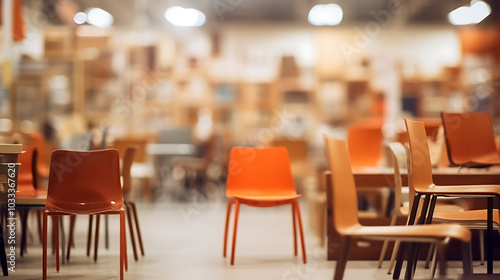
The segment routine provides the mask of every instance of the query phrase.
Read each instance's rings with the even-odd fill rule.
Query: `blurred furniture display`
[[[500,185],[435,185],[432,178],[432,170],[429,151],[425,129],[423,122],[409,120],[405,119],[406,126],[410,145],[411,175],[411,183],[415,191],[415,194],[408,222],[409,225],[415,223],[417,212],[421,198],[424,197],[421,213],[417,223],[421,224],[426,223],[431,223],[436,202],[437,197],[487,197],[487,203],[487,271],[490,275],[493,271],[493,198],[500,198]],[[403,257],[407,246],[405,243],[399,250],[397,260],[398,260],[393,275],[393,279],[398,279],[401,270]]]
[[[403,188],[400,169],[403,165],[406,169],[408,159],[407,156],[407,149],[399,142],[392,142],[388,144],[391,153],[394,170],[394,211],[393,211],[390,225],[392,226],[396,224],[398,217],[408,217],[409,211],[411,208],[411,201],[403,201]],[[437,213],[444,212],[460,212],[465,210],[458,205],[446,202],[437,204],[435,210]],[[393,265],[396,258],[397,251],[399,247],[399,241],[396,241],[392,252],[388,270],[389,275],[392,271]],[[378,266],[380,268],[384,259],[389,241],[385,240],[380,254]],[[415,192],[411,186],[408,188],[408,197],[413,197]]]
[[[19,170],[18,155],[22,153],[22,144],[0,144],[0,185],[1,189],[0,192],[0,204],[8,205],[9,193],[12,193],[11,189],[15,190],[17,189]],[[0,227],[0,264],[2,267],[2,271],[4,276],[8,276],[7,260],[6,256],[3,229],[3,223]]]
[[[383,165],[383,143],[382,125],[381,121],[377,119],[368,119],[364,122],[358,123],[350,125],[347,130],[347,143],[349,151],[349,155],[352,165],[353,170],[362,170],[362,169],[379,167]],[[360,210],[360,214],[365,217],[370,217],[383,216],[386,214],[389,194],[385,189],[363,189],[364,185],[358,185],[358,193],[360,196]]]
[[[203,145],[198,146],[194,144],[193,133],[192,129],[189,127],[171,127],[162,129],[158,132],[157,143],[152,143],[148,145],[148,154],[153,157],[154,167],[155,173],[161,183],[170,179],[175,179],[176,169],[182,169],[180,173],[185,175],[191,170],[186,170],[176,166],[176,158],[183,157],[184,159],[180,160],[179,164],[185,164],[184,167],[188,167],[187,165],[195,161],[199,164],[204,165],[205,163],[209,163],[213,155],[213,142],[207,144],[207,158],[193,161],[193,157],[203,157],[199,154],[204,154],[204,150],[199,148]],[[190,180],[186,180],[184,181],[186,188],[189,187]],[[199,171],[201,167],[196,166]],[[186,179],[186,177],[178,176]],[[190,159],[185,158],[190,156]]]
[[[236,238],[240,204],[256,207],[270,207],[291,204],[292,208],[292,213],[294,244],[294,254],[297,255],[297,239],[296,220],[297,220],[300,234],[303,263],[306,263],[306,255],[300,210],[298,199],[300,195],[296,193],[290,168],[290,160],[286,148],[282,147],[254,148],[252,147],[234,147],[231,151],[228,169],[228,176],[226,188],[226,195],[229,199],[227,204],[227,208],[224,237],[223,257],[226,257],[226,252],[229,222],[230,214],[232,205],[235,204],[235,213],[230,265],[234,265]]]
[[[366,124],[363,123],[359,124],[355,124],[348,127],[347,136],[347,143],[349,151],[349,156],[352,163],[352,169],[361,169],[367,167],[373,167],[380,166],[380,162],[382,158],[382,143],[383,137],[381,124]]]
[[[47,162],[47,154],[48,150],[47,148],[47,144],[44,137],[41,133],[35,132],[31,132],[27,134],[28,138],[28,145],[35,147],[37,151],[36,164],[37,175],[44,178],[48,178],[49,172],[49,168]]]
[[[450,163],[455,166],[472,167],[485,167],[500,164],[500,156],[496,148],[495,137],[493,129],[493,125],[489,113],[444,113],[441,114],[443,122],[447,149]]]
[[[115,149],[105,149],[107,150],[87,151],[55,150],[52,155],[46,206],[43,217],[43,260],[42,275],[44,280],[47,278],[47,222],[48,216],[76,215],[83,215],[120,214],[120,279],[123,280],[123,268],[127,269],[127,260],[125,238],[125,216],[123,207],[123,197],[120,180],[119,152]],[[59,250],[58,246],[59,232],[58,228],[59,220],[53,219],[55,235],[56,268],[59,272]]]
[[[143,190],[144,200],[148,202],[152,202],[153,196],[151,185],[151,181],[154,175],[153,174],[154,170],[148,159],[148,144],[151,140],[150,137],[131,136],[129,137],[118,138],[113,141],[113,147],[119,151],[121,159],[123,160],[126,153],[127,148],[133,146],[137,148],[130,171],[131,179],[138,179],[142,182]]]
[[[450,238],[462,241],[462,253],[464,274],[472,274],[472,264],[470,252],[470,231],[464,227],[457,225],[421,225],[408,227],[404,226],[362,226],[359,222],[358,217],[357,200],[354,179],[352,174],[346,142],[341,140],[325,137],[325,139],[332,178],[331,193],[333,201],[333,222],[335,230],[341,235],[341,241],[335,271],[334,280],[342,280],[349,254],[349,250],[353,239],[387,239],[408,241],[413,242],[417,241],[424,242],[436,243],[440,252],[440,276],[446,276],[446,266],[444,250],[447,243]],[[413,279],[413,274],[414,268],[412,259],[417,257],[410,255],[407,268],[409,279]]]
[[[26,251],[27,246],[26,245],[28,229],[28,216],[30,210],[36,210],[38,219],[38,231],[40,242],[42,238],[42,232],[40,215],[38,215],[41,211],[45,210],[45,203],[47,192],[45,189],[37,189],[36,184],[37,150],[32,146],[23,146],[23,153],[18,156],[18,160],[21,165],[19,169],[16,199],[16,209],[19,213],[22,227],[20,250],[21,257]]]
[[[184,172],[184,185],[186,189],[192,190],[196,190],[206,196],[207,194],[206,184],[207,182],[207,170],[214,157],[216,140],[215,135],[211,135],[203,145],[203,149],[199,157],[189,156],[184,156],[175,157],[171,159],[169,164],[173,169],[177,168],[181,168]]]
[[[295,182],[298,193],[302,193],[303,189],[303,179],[310,176],[315,175],[315,169],[312,165],[308,159],[309,148],[306,139],[300,139],[276,138],[271,141],[270,146],[281,146],[287,148],[290,157],[291,167],[292,173],[295,179]]]

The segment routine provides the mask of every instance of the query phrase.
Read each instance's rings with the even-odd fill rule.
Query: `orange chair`
[[[492,122],[489,113],[443,113],[441,115],[444,127],[446,144],[450,163],[455,166],[472,167],[485,167],[500,164],[500,156],[497,150]]]
[[[43,217],[43,279],[47,279],[47,216],[105,214],[120,214],[120,279],[123,280],[123,268],[127,269],[127,261],[125,239],[125,217],[123,207],[123,198],[120,181],[119,153],[114,149],[105,149],[107,150],[83,151],[57,150],[52,153],[46,208]],[[53,219],[55,234],[56,268],[59,272],[59,232],[58,219]]]
[[[438,196],[453,197],[453,196],[470,197],[486,197],[488,201],[487,218],[487,273],[493,273],[493,255],[491,243],[493,238],[493,198],[500,198],[500,185],[478,185],[438,186],[433,183],[432,172],[428,143],[423,122],[409,120],[405,119],[406,126],[410,145],[411,173],[411,183],[415,191],[412,208],[408,223],[413,224],[416,218],[420,200],[424,196],[424,200],[421,214],[419,219],[419,223],[431,223],[435,204]],[[393,279],[398,279],[401,269],[402,261],[406,246],[402,246],[398,253],[398,261],[393,275]]]
[[[248,147],[234,147],[231,151],[228,169],[228,175],[226,189],[226,196],[230,199],[227,204],[227,209],[224,238],[223,256],[226,257],[226,250],[229,220],[232,205],[235,204],[235,213],[231,257],[230,264],[234,265],[234,258],[239,210],[240,204],[243,204],[255,207],[270,207],[288,204],[292,204],[292,215],[294,239],[294,254],[297,255],[297,244],[296,221],[297,218],[300,234],[303,263],[307,262],[299,204],[297,198],[301,197],[296,192],[290,167],[290,162],[287,150],[283,147],[254,148]]]
[[[354,169],[379,166],[379,162],[382,156],[382,145],[383,137],[381,125],[377,123],[375,124],[370,123],[368,124],[357,124],[349,126],[347,133],[347,139],[349,154],[352,166]]]
[[[348,153],[345,141],[327,137],[325,136],[327,151],[332,178],[333,216],[333,224],[335,229],[341,237],[341,242],[337,257],[337,261],[334,280],[342,280],[348,258],[349,251],[353,238],[380,240],[388,239],[414,242],[418,241],[423,242],[436,242],[440,251],[440,275],[446,275],[446,263],[444,260],[444,248],[450,237],[462,241],[463,266],[464,274],[472,274],[472,262],[470,252],[470,231],[464,227],[457,225],[434,225],[404,226],[364,226],[359,223],[358,216],[357,200],[356,189],[352,172]],[[411,266],[412,262],[408,261],[408,270],[412,271],[414,267]],[[409,278],[413,279],[413,273]]]

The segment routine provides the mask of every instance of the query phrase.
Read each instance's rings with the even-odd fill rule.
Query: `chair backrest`
[[[359,225],[358,214],[358,205],[357,196],[354,179],[351,168],[350,159],[345,141],[324,136],[327,152],[328,160],[330,168],[332,181],[333,223],[334,227],[339,234],[343,234],[348,228]]]
[[[43,135],[43,134],[36,132],[29,132],[28,135],[29,141],[29,145],[35,147],[37,151],[37,159],[36,157],[37,170],[48,170],[46,159],[47,161],[47,147],[45,139]],[[49,174],[45,174],[46,177]]]
[[[402,204],[402,183],[400,167],[403,165],[407,158],[406,154],[406,150],[404,146],[399,142],[392,142],[388,144],[391,152],[393,168],[394,168],[394,210],[400,217],[402,214],[400,210]]]
[[[23,153],[18,156],[18,162],[20,163],[17,186],[18,191],[17,196],[22,197],[29,197],[36,196],[35,184],[36,182],[36,163],[37,151],[35,147],[31,146],[23,146]]]
[[[295,140],[283,138],[278,138],[280,139],[273,139],[271,143],[271,146],[282,146],[286,148],[288,150],[291,162],[303,162],[307,160],[308,150],[307,140],[299,139]]]
[[[139,162],[143,163],[146,162],[147,157],[147,153],[146,148],[147,148],[148,140],[146,137],[142,138],[138,137],[127,137],[125,138],[115,139],[112,146],[120,152],[120,159],[124,159],[126,152],[127,148],[131,146],[135,146],[137,148],[136,153],[134,159],[135,162]]]
[[[106,150],[83,151],[61,150],[57,150],[52,153],[46,207],[48,210],[52,211],[76,214],[93,214],[102,212],[119,210],[123,204],[123,198],[120,181],[119,154],[116,149],[104,149]]]
[[[264,148],[246,147],[235,147],[231,150],[228,168],[228,175],[226,187],[226,196],[231,197],[239,194],[260,196],[273,195],[295,195],[296,193],[290,166],[290,161],[286,147],[268,147]]]
[[[441,115],[444,127],[446,144],[450,163],[457,166],[487,166],[492,164],[482,164],[479,162],[475,162],[475,158],[494,154],[498,155],[496,147],[495,138],[492,121],[489,113],[476,112],[472,113],[443,113]]]
[[[368,125],[360,124],[348,126],[347,137],[348,149],[351,162],[353,168],[370,167],[378,166],[380,160],[382,156],[382,142],[383,138],[381,126],[369,124]]]
[[[405,119],[405,122],[407,130],[410,148],[410,165],[408,166],[410,175],[409,182],[410,186],[417,192],[428,189],[433,184],[432,177],[432,168],[428,144],[424,124],[423,122]]]
[[[132,186],[131,168],[134,160],[134,157],[137,151],[137,146],[129,146],[125,151],[124,156],[123,154],[122,168],[122,172],[121,172],[123,180],[122,183],[122,191],[124,196],[130,193]]]

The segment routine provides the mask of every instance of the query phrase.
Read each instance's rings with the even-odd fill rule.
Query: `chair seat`
[[[487,213],[487,209],[481,209],[479,210],[472,210],[461,212],[453,212],[435,213],[433,216],[433,221],[439,222],[443,221],[450,222],[470,223],[471,225],[476,224],[482,225],[486,228]],[[497,227],[497,229],[500,224],[499,211],[498,209],[493,209],[493,225]]]
[[[433,184],[425,189],[418,189],[418,192],[435,194],[452,195],[456,194],[458,196],[463,195],[467,197],[476,196],[486,197],[487,196],[497,196],[500,192],[500,185],[455,185],[451,186],[443,185],[435,185]]]
[[[295,194],[297,195],[283,195],[277,196],[279,195],[274,196],[270,196],[244,195],[234,195],[233,197],[238,199],[254,201],[272,202],[273,201],[286,201],[293,200],[301,196],[300,194]]]
[[[353,236],[374,239],[386,239],[420,241],[427,241],[440,239],[444,239],[449,237],[467,242],[470,240],[470,231],[466,228],[459,225],[448,225],[430,225],[408,226],[362,226],[352,227],[346,230],[343,234]]]
[[[105,212],[111,212],[120,210],[124,202],[116,203],[109,202],[89,203],[83,203],[79,205],[75,205],[74,203],[64,203],[58,200],[57,204],[52,203],[49,197],[47,198],[46,207],[50,212],[57,212],[69,214],[101,214]]]
[[[456,165],[467,167],[488,167],[494,165],[499,165],[500,163],[500,157],[498,154],[494,153],[495,154],[488,154],[480,156],[476,156],[469,161],[465,162],[455,162]]]

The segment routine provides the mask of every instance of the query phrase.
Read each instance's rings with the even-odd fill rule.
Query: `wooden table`
[[[488,169],[452,168],[442,168],[433,170],[433,181],[438,185],[467,185],[474,184],[478,185],[489,184],[500,184],[500,167],[493,167]],[[372,168],[363,170],[354,170],[353,173],[356,186],[366,188],[394,188],[394,168]],[[328,247],[328,260],[335,260],[340,238],[333,228],[333,211],[331,195],[331,174],[328,170],[324,172],[327,194],[327,225]],[[357,248],[355,244],[351,250],[351,259],[378,259],[379,249],[380,245],[376,242],[371,243],[367,242]],[[389,225],[389,218],[382,217],[373,219],[360,219],[361,223],[367,225]],[[402,184],[407,185],[408,181],[407,174],[402,174]],[[372,255],[367,248],[362,246],[374,246]]]
[[[8,222],[13,211],[15,217],[15,200],[11,203],[9,199],[15,198],[15,193],[17,190],[17,183],[19,170],[18,155],[22,153],[22,144],[0,144],[0,208],[5,204],[7,205]],[[3,225],[0,224],[0,262],[4,276],[8,276],[7,261],[4,243]],[[11,220],[15,225],[16,221]]]

